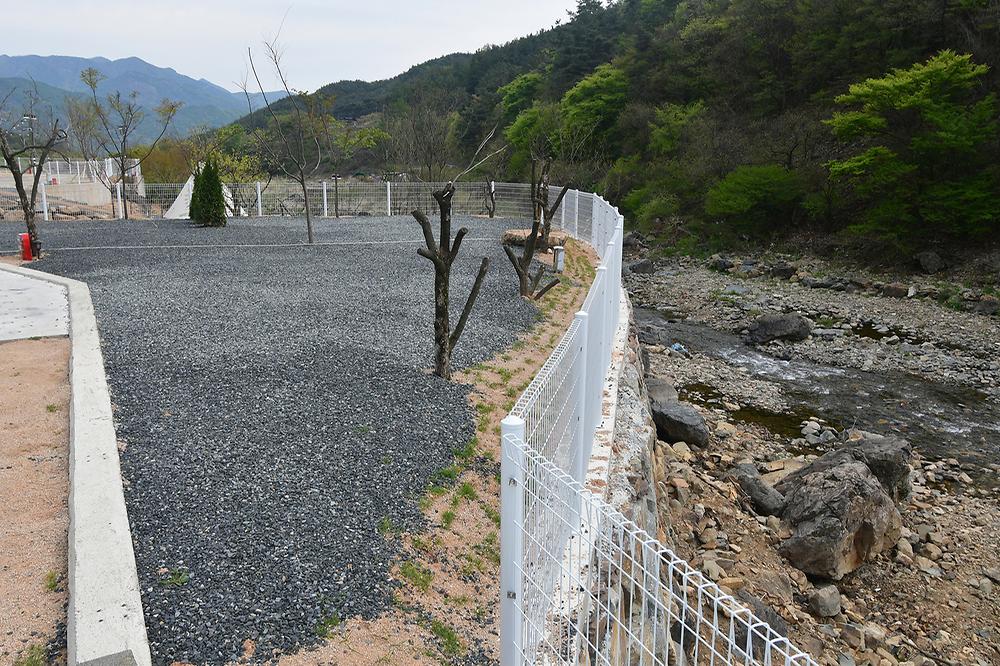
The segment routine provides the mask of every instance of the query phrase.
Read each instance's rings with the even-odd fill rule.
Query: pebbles
[[[411,244],[391,241],[419,240],[419,228],[407,217],[363,220],[316,220],[317,241],[354,244],[322,246],[140,249],[51,252],[36,268],[87,281],[95,301],[119,436],[126,446],[121,462],[149,636],[155,663],[237,661],[246,639],[255,640],[257,660],[318,643],[315,627],[325,617],[375,616],[392,604],[392,585],[387,574],[398,547],[378,534],[378,522],[386,517],[403,530],[423,525],[416,499],[474,433],[465,387],[440,380],[424,371],[432,362],[432,269]],[[462,308],[482,254],[494,261],[454,360],[460,365],[478,362],[505,348],[536,319],[536,309],[516,296],[516,286],[497,241],[505,222],[473,219],[452,279],[453,308]],[[111,245],[278,244],[303,240],[303,222],[286,219],[234,220],[223,230],[191,228],[186,222],[108,222],[45,224],[41,233],[48,248]],[[172,585],[158,571],[187,571],[185,583]],[[0,237],[5,239],[16,229],[0,223]]]

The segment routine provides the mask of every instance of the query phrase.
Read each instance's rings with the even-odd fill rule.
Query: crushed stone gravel
[[[154,663],[220,664],[240,658],[246,638],[256,642],[256,661],[317,643],[316,625],[327,616],[372,618],[391,605],[393,588],[388,573],[398,547],[378,533],[383,516],[405,530],[422,526],[418,496],[475,432],[465,387],[432,377],[432,266],[416,254],[420,230],[410,217],[315,221],[318,242],[355,244],[304,246],[304,221],[286,219],[238,219],[222,230],[195,228],[183,221],[107,221],[40,224],[46,257],[32,267],[88,282],[97,311],[122,452],[121,464]],[[456,319],[483,255],[493,263],[455,357],[457,366],[472,365],[501,351],[538,318],[535,307],[517,296],[516,279],[497,241],[510,220],[462,219],[471,229],[452,274],[452,304]],[[0,247],[13,247],[21,225],[0,221]],[[259,247],[183,247],[223,244]],[[136,249],[60,249],[144,246]]]

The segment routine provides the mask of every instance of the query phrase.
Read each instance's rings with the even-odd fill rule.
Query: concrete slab
[[[68,335],[69,329],[68,305],[66,287],[58,284],[6,271],[0,271],[0,341],[40,337],[62,336]]]

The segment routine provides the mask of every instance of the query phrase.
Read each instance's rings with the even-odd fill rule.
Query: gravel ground
[[[384,516],[406,529],[422,525],[416,498],[474,432],[464,387],[442,381],[426,372],[432,358],[432,267],[415,253],[420,230],[411,218],[316,221],[316,240],[344,245],[189,249],[169,245],[302,243],[305,234],[302,220],[235,220],[224,230],[196,229],[183,222],[124,222],[42,223],[41,234],[49,255],[33,267],[87,281],[95,300],[122,451],[122,469],[154,662],[223,663],[240,657],[245,639],[255,640],[258,659],[318,642],[314,627],[323,617],[375,616],[392,602],[388,571],[397,548],[379,535],[378,524]],[[456,310],[463,303],[482,255],[494,262],[455,357],[459,366],[484,360],[507,346],[537,318],[535,308],[517,297],[514,276],[496,240],[507,221],[469,220],[470,233],[455,268],[452,286]],[[13,247],[20,225],[0,222],[0,247]],[[152,246],[123,250],[85,249],[107,246]]]

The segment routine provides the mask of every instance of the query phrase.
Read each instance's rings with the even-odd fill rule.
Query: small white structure
[[[189,213],[191,198],[193,193],[194,181],[193,175],[188,179],[175,200],[163,215],[164,219],[189,219]],[[234,211],[234,202],[231,190],[224,183],[222,186],[227,213],[231,215]],[[239,216],[247,216],[246,210],[241,206],[239,212]]]

